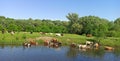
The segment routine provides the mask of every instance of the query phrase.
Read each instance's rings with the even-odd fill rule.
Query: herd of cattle
[[[94,49],[92,48],[97,49],[101,48],[100,47],[100,44],[96,42],[86,41],[85,44],[78,44],[72,43],[71,42],[70,47],[75,48],[79,47],[77,48],[81,49]],[[61,46],[63,44],[56,39],[54,38],[50,40],[45,40],[44,43],[45,46],[57,48]],[[31,39],[31,40],[28,41],[23,43],[23,46],[27,47],[31,47],[32,45],[36,45],[34,46],[38,45],[38,41],[37,43],[36,41]],[[114,50],[114,48],[113,47],[105,46],[104,45],[104,49],[107,50]],[[64,35],[60,33],[56,33],[55,36],[62,36]],[[8,32],[12,35],[14,35],[15,32],[12,31]],[[88,37],[89,37],[93,36],[90,34],[85,35]],[[48,33],[40,32],[40,34],[46,34]],[[4,32],[6,31],[2,31],[2,34],[6,33]],[[51,35],[54,33],[49,33]],[[32,34],[32,32],[29,33]]]
[[[72,48],[87,49],[99,49],[100,48],[100,44],[96,42],[86,41],[85,44],[81,44],[71,43],[70,46]],[[44,42],[44,46],[55,48],[57,48],[61,47],[62,43],[57,40],[57,39],[54,38],[50,40],[45,40]],[[39,45],[37,44],[39,43],[34,40],[29,40],[28,42],[24,42],[23,45],[23,46],[27,47],[31,47],[33,44],[34,46]],[[113,47],[105,46],[104,45],[104,49],[107,50],[114,50],[114,48]]]
[[[74,48],[85,49],[99,49],[100,48],[100,44],[96,42],[88,41],[86,41],[85,44],[78,44],[72,43],[71,42],[70,47]],[[45,40],[44,43],[45,46],[57,48],[61,46],[63,44],[56,39],[54,38],[50,40]],[[36,41],[31,39],[31,40],[28,41],[23,43],[23,46],[27,47],[31,47],[32,45],[36,45],[34,46],[38,45],[38,41],[37,43]],[[107,50],[114,50],[114,48],[109,46],[104,46],[104,49]],[[64,35],[60,33],[56,33],[55,36],[62,36]],[[8,31],[8,33],[11,33],[9,34],[13,35],[16,33],[12,31]],[[93,36],[90,34],[85,35],[88,37],[89,37]],[[40,32],[40,34],[48,34],[48,33]],[[2,33],[3,34],[6,32],[3,30]],[[49,33],[51,35],[53,35],[53,33]],[[30,32],[31,35],[33,32]]]
[[[50,40],[45,40],[44,42],[44,46],[46,46],[56,48],[57,48],[59,47],[63,44],[56,39],[54,38]],[[38,45],[38,41],[37,43],[35,40],[32,39],[28,40],[28,41],[23,43],[23,46],[26,47],[31,47],[33,45],[34,46]]]
[[[70,46],[74,48],[78,47],[80,49],[99,49],[100,48],[100,44],[96,42],[86,41],[85,44],[78,44],[72,43]],[[114,48],[109,46],[103,46],[105,50],[114,50]]]

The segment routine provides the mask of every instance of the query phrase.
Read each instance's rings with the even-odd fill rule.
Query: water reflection
[[[67,56],[71,58],[73,58],[77,56],[78,52],[79,51],[75,48],[72,48],[70,47],[67,53]]]
[[[52,48],[51,46],[51,48],[44,46],[32,46],[28,48],[25,47],[25,48],[22,46],[16,46],[8,45],[10,46],[2,45],[0,47],[0,61],[119,61],[120,59],[120,49],[117,49],[113,51],[107,51],[103,49],[101,49],[95,50],[97,49],[82,50],[74,48],[71,48],[67,46],[56,48]]]
[[[105,52],[104,51],[103,49],[99,50],[94,49],[90,49],[85,51],[80,51],[80,55],[81,54],[88,56],[95,57],[99,57],[103,56]]]
[[[117,56],[120,56],[120,48],[116,48],[113,53]]]
[[[120,59],[120,55],[119,52],[120,54],[120,49],[117,49],[113,51],[110,51],[102,49],[96,49],[98,50],[94,49],[80,49],[70,48],[67,53],[67,56],[70,57],[74,58],[75,60],[76,61],[119,61]]]

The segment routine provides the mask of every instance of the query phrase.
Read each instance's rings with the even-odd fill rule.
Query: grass
[[[120,38],[111,37],[107,37],[107,38],[101,40],[101,44],[104,45],[112,46],[119,47],[120,45]]]
[[[35,33],[31,34],[28,32],[17,32],[13,35],[9,34],[11,33],[6,33],[4,34],[0,33],[1,37],[0,38],[0,44],[21,44],[25,41],[27,40],[25,39],[38,37],[41,35],[39,33]]]
[[[120,45],[120,38],[112,37],[101,38],[91,37],[87,37],[83,35],[71,34],[64,34],[64,36],[55,36],[55,34],[51,35],[49,34],[43,35],[37,32],[35,32],[32,34],[31,34],[28,32],[17,32],[13,35],[12,35],[9,33],[2,34],[0,31],[1,38],[0,36],[0,44],[18,44],[16,45],[21,44],[24,42],[28,39],[30,38],[34,39],[38,37],[46,37],[47,36],[48,37],[55,38],[59,41],[62,42],[63,45],[70,45],[72,43],[83,44],[87,41],[85,40],[96,41],[100,40],[100,44],[104,46],[109,45],[107,46],[112,46],[119,47]],[[39,39],[39,40],[36,41],[40,44],[43,44],[43,41]]]
[[[85,43],[86,39],[86,37],[84,36],[82,36],[74,34],[65,34],[64,36],[60,37],[56,37],[57,39],[66,45],[73,43],[83,43],[81,44]]]

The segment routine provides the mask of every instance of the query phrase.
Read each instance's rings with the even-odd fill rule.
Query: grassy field
[[[32,34],[29,33],[31,32],[17,32],[13,35],[9,34],[11,33],[6,33],[4,34],[0,33],[1,37],[0,38],[0,44],[15,44],[19,45],[28,40],[29,38],[34,39],[40,44],[43,44],[43,40],[47,39],[48,40],[51,38],[55,38],[59,41],[62,42],[63,45],[68,45],[72,43],[80,44],[84,44],[86,40],[94,41],[98,42],[98,40],[100,40],[100,44],[103,46],[107,46],[105,45],[119,47],[120,45],[120,38],[110,37],[101,38],[99,37],[100,38],[94,37],[87,37],[83,35],[71,34],[64,34],[64,36],[55,36],[55,34],[49,35],[51,34],[42,34],[35,32]]]
[[[4,34],[0,33],[1,37],[0,38],[0,44],[21,44],[27,40],[29,38],[31,38],[40,37],[39,33],[35,33],[31,34],[28,32],[17,32],[13,35],[9,34],[11,33],[6,33]]]
[[[82,35],[70,34],[66,34],[62,37],[55,37],[62,42],[64,42],[65,45],[67,45],[71,43],[84,44],[86,44],[84,43],[88,40],[89,41],[100,42],[101,46],[110,46],[119,47],[120,45],[120,38],[110,37],[101,38],[99,37],[87,37]]]

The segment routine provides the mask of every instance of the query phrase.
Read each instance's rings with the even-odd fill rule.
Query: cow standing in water
[[[94,43],[94,47],[97,48],[99,47],[99,43]]]
[[[110,51],[114,50],[114,48],[109,46],[105,46],[105,50],[109,50]]]
[[[34,46],[39,45],[37,44],[39,43],[34,40],[30,39],[29,41],[23,43],[23,46],[30,47],[33,45],[36,45]]]
[[[57,41],[57,39],[53,38],[52,40],[48,40],[44,41],[44,45],[47,46],[51,47],[56,48],[61,46],[61,42]]]
[[[38,45],[38,42],[34,41],[36,40],[31,40],[30,43],[32,45]]]
[[[78,47],[81,49],[84,49],[88,46],[86,45],[79,45]]]
[[[50,46],[57,47],[61,46],[61,41],[60,43],[57,39],[53,38],[50,43]]]
[[[49,45],[49,41],[47,40],[44,41],[44,46],[48,46]]]
[[[70,47],[75,48],[77,47],[76,43],[72,43],[71,42]]]
[[[94,43],[90,41],[86,41],[86,45],[88,46],[92,46],[93,44]]]
[[[29,47],[27,48],[31,47],[31,44],[30,43],[24,42],[23,45],[25,47]]]

